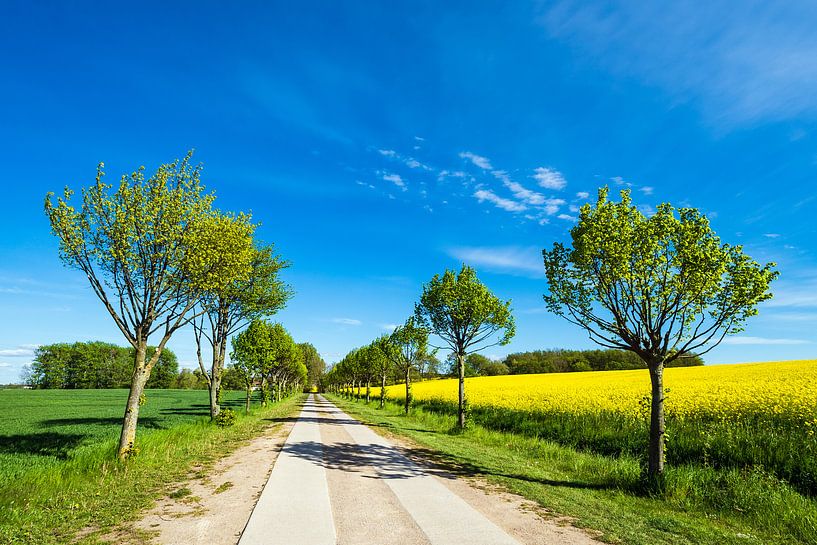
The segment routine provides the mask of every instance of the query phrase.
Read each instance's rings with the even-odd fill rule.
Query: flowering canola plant
[[[668,390],[666,408],[668,417],[686,420],[736,420],[753,419],[797,422],[817,429],[817,389],[812,387],[817,381],[817,360],[772,362],[676,368],[665,369],[665,386]],[[641,370],[585,372],[478,377],[466,379],[466,393],[472,407],[494,407],[526,412],[587,414],[592,413],[613,413],[628,417],[639,418],[644,414],[641,404],[650,387],[647,369]],[[457,383],[455,379],[442,379],[414,383],[413,396],[418,401],[457,402]],[[401,388],[388,388],[388,397],[399,401],[405,395]]]

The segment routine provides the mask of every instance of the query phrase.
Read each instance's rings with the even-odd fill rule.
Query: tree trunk
[[[223,352],[222,347],[217,343],[213,348],[212,363],[210,375],[210,379],[208,385],[210,396],[210,415],[212,421],[220,413],[219,397],[219,391],[221,383],[221,368],[223,364],[222,356]]]
[[[367,379],[366,386],[366,404],[370,404],[371,384],[371,379]]]
[[[380,403],[380,408],[383,409],[384,407],[385,402],[386,386],[386,373],[384,372],[381,376],[381,380]]]
[[[144,387],[149,377],[149,369],[147,369],[145,362],[147,349],[146,342],[141,342],[135,351],[134,370],[131,382],[131,386],[126,406],[117,454],[119,459],[124,460],[131,454],[134,449],[140,403],[140,399],[144,390]]]
[[[358,399],[358,401],[361,397],[361,381],[357,381],[357,394],[356,399]]]
[[[411,400],[411,386],[410,367],[407,367],[405,374],[405,414],[408,415],[410,410]]]
[[[650,362],[649,368],[651,383],[651,404],[650,429],[648,455],[648,479],[657,484],[663,475],[664,467],[665,423],[664,412],[663,361]]]
[[[464,429],[466,424],[465,403],[465,389],[464,385],[465,371],[465,354],[459,351],[456,356],[457,360],[458,380],[459,384],[458,393],[458,426],[460,429]]]
[[[214,376],[209,385],[210,403],[210,416],[212,421],[218,415],[220,411],[220,407],[218,401],[218,390],[220,386],[220,379],[217,375]]]
[[[245,414],[249,414],[250,410],[251,398],[252,391],[251,386],[248,386],[246,390],[246,397]]]
[[[267,386],[267,381],[266,377],[262,377],[260,385],[261,395],[261,406],[266,408],[267,404],[267,399],[268,395]]]

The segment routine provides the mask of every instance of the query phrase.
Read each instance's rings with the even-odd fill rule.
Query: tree
[[[411,373],[415,370],[419,371],[419,367],[428,356],[428,331],[419,324],[417,318],[412,316],[402,325],[397,327],[388,339],[392,347],[386,352],[395,366],[402,373],[405,383],[405,398],[404,409],[405,415],[409,413],[412,401],[411,386]]]
[[[621,202],[608,201],[608,188],[601,188],[595,208],[588,204],[582,207],[578,224],[571,231],[572,249],[556,243],[551,251],[543,250],[549,292],[544,298],[549,310],[586,330],[593,341],[605,347],[633,351],[646,363],[651,381],[651,409],[647,473],[650,481],[659,485],[663,473],[665,433],[663,371],[667,364],[695,353],[704,354],[716,346],[726,335],[742,331],[745,320],[757,313],[757,304],[772,297],[768,287],[777,275],[772,262],[761,266],[744,254],[741,247],[722,244],[711,228],[708,219],[697,210],[662,204],[654,215],[648,218],[633,205],[629,191],[621,191]]]
[[[242,374],[238,371],[234,365],[230,365],[224,369],[221,386],[223,390],[244,390],[244,383]]]
[[[262,362],[265,354],[269,349],[269,337],[267,333],[267,323],[261,320],[253,320],[247,328],[232,339],[232,347],[231,358],[234,368],[240,376],[246,392],[245,412],[249,414],[252,393],[256,380],[260,377],[262,370]]]
[[[431,352],[424,357],[418,362],[418,371],[422,379],[427,379],[430,377],[434,377],[439,376],[440,372],[439,370],[440,362],[435,353]]]
[[[466,404],[464,383],[465,373],[465,361],[468,351],[478,351],[494,345],[506,345],[515,333],[515,323],[511,312],[510,301],[503,302],[491,293],[489,289],[479,281],[473,268],[463,265],[458,275],[447,269],[442,276],[436,274],[429,283],[425,285],[419,302],[415,308],[415,316],[419,325],[440,338],[447,348],[451,349],[457,361],[459,382],[458,401],[458,426],[464,429],[466,422]],[[501,336],[494,343],[489,341],[501,332]]]
[[[315,347],[309,343],[300,343],[299,346],[303,354],[305,364],[308,371],[307,383],[306,384],[308,388],[316,387],[320,387],[324,373],[326,372],[326,364]]]
[[[235,245],[238,251],[251,251],[251,255],[244,256],[252,264],[248,276],[219,286],[214,290],[203,292],[199,304],[201,315],[192,321],[197,347],[197,358],[202,375],[206,381],[209,392],[211,420],[215,418],[220,410],[218,399],[226,355],[228,338],[254,319],[270,316],[282,308],[291,296],[291,291],[279,278],[279,272],[290,264],[274,254],[273,246],[262,246],[256,249],[247,248],[242,245],[255,228],[245,214],[234,217],[216,218],[209,232],[213,238],[220,238],[219,245]],[[207,340],[211,349],[211,360],[209,370],[205,366],[202,354],[203,339]]]
[[[380,380],[380,385],[379,406],[382,410],[385,404],[387,379],[392,370],[394,361],[392,354],[395,348],[388,335],[382,335],[374,341],[368,346],[367,356],[371,361],[371,366],[375,374]],[[368,397],[368,387],[367,389],[367,399]]]
[[[50,221],[52,232],[59,240],[60,257],[67,266],[78,269],[86,275],[91,287],[135,352],[131,382],[117,454],[122,460],[132,451],[135,441],[140,399],[145,385],[165,346],[173,334],[192,319],[192,310],[204,292],[213,291],[247,276],[250,266],[244,251],[236,250],[252,243],[250,239],[227,248],[205,228],[219,215],[211,208],[215,196],[205,193],[200,181],[200,167],[190,165],[191,152],[183,160],[161,165],[153,175],[145,179],[144,168],[122,178],[117,188],[104,182],[103,163],[99,165],[95,184],[83,190],[81,207],[78,211],[70,203],[73,192],[66,188],[63,196],[52,202],[53,194],[48,194],[45,201],[45,211]],[[160,340],[152,356],[146,358],[149,339],[156,332]]]
[[[476,353],[472,353],[467,356],[466,361],[466,376],[469,366],[475,376],[485,375],[484,369],[492,363],[492,360],[482,354]]]
[[[492,376],[505,375],[509,374],[509,367],[502,362],[490,360],[489,362],[483,366],[481,370],[481,374],[485,376]]]

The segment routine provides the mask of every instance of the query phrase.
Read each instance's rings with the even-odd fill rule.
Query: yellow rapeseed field
[[[711,419],[722,420],[754,418],[794,421],[810,427],[811,432],[817,424],[817,360],[810,360],[676,368],[665,370],[665,386],[669,391],[666,404],[667,414],[682,419]],[[493,406],[522,411],[572,413],[610,412],[637,418],[644,413],[640,403],[650,391],[648,370],[635,370],[481,377],[466,379],[466,396],[473,407]],[[437,400],[456,403],[457,387],[455,379],[421,381],[413,384],[413,394],[416,401]],[[387,388],[388,397],[396,400],[404,398],[405,393],[400,384]]]

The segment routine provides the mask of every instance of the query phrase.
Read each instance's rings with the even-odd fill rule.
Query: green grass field
[[[200,390],[147,390],[147,402],[141,408],[137,439],[138,454],[125,464],[116,461],[114,455],[128,390],[0,390],[0,543],[20,544],[74,543],[76,531],[89,527],[104,530],[134,517],[157,497],[169,492],[174,483],[189,476],[191,466],[210,463],[294,411],[301,396],[295,396],[261,410],[256,403],[250,416],[243,416],[244,392],[225,392],[223,406],[233,407],[240,416],[233,427],[222,429],[209,423],[208,392]],[[80,543],[95,543],[97,534],[92,532],[84,537]]]
[[[476,418],[464,433],[453,428],[455,420],[447,408],[417,404],[409,416],[403,416],[401,404],[389,402],[385,410],[379,410],[377,401],[368,404],[329,394],[330,399],[353,416],[389,432],[407,437],[429,449],[432,457],[453,471],[484,477],[534,501],[554,512],[574,518],[577,525],[601,531],[606,541],[634,545],[817,544],[817,502],[763,472],[684,465],[667,467],[667,491],[661,496],[646,494],[639,490],[641,468],[638,458],[625,454],[613,456],[581,450],[527,434],[493,428],[490,420],[484,425]],[[517,415],[516,426],[525,427],[524,415]]]
[[[0,481],[14,478],[36,466],[42,467],[61,463],[80,447],[119,437],[128,390],[33,390],[7,389],[0,391]],[[204,390],[147,390],[147,401],[140,409],[139,428],[140,436],[181,424],[209,418],[208,392]],[[225,406],[232,406],[236,411],[243,408],[244,392],[224,392]]]

